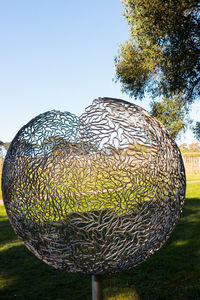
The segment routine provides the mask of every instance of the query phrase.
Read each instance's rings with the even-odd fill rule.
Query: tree
[[[121,46],[119,54],[115,59],[116,73],[116,80],[121,82],[122,86],[122,90],[132,96],[143,98],[145,91],[149,92],[153,97],[162,96],[166,99],[180,99],[182,104],[181,111],[189,109],[187,105],[191,103],[198,97],[200,89],[200,27],[199,23],[200,15],[199,11],[200,5],[199,0],[121,0],[125,8],[124,15],[127,20],[130,31],[130,39]]]
[[[200,151],[200,147],[199,143],[193,143],[189,144],[189,151],[192,152],[199,152]]]
[[[5,142],[3,145],[6,150],[7,151],[11,143],[9,142]]]
[[[196,122],[196,124],[193,130],[193,132],[196,138],[200,141],[200,122]]]
[[[173,138],[179,138],[181,133],[186,130],[188,118],[186,117],[186,113],[182,106],[181,100],[176,98],[172,99],[173,98],[164,98],[156,102],[152,100],[151,107],[151,111],[152,115],[153,115],[162,122],[170,133]]]
[[[192,102],[199,93],[200,81],[200,38],[199,11],[200,5],[199,0],[121,0],[125,8],[124,14],[127,20],[130,30],[130,40],[121,46],[120,54],[116,59],[116,73],[117,79],[121,81],[124,90],[132,95],[142,97],[146,87],[150,87],[151,92],[169,97],[179,94],[183,95],[187,101]]]

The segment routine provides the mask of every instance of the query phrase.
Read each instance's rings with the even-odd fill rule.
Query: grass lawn
[[[2,196],[1,183],[2,172],[0,170],[0,199],[4,198]]]
[[[187,187],[187,197],[181,219],[165,245],[156,253],[145,262],[132,269],[112,275],[105,275],[103,283],[105,300],[131,300],[135,294],[135,299],[140,299],[159,300],[164,299],[169,300],[200,299],[200,239],[199,235],[200,221],[200,183],[190,183]],[[21,241],[17,238],[10,225],[6,215],[4,207],[0,205],[0,299],[32,299],[36,300],[51,299],[87,300],[91,299],[91,277],[87,276],[68,273],[56,270],[41,261],[28,251]]]
[[[187,173],[186,175],[186,179],[187,181],[191,181],[200,180],[200,173],[195,173],[197,174],[191,173]]]

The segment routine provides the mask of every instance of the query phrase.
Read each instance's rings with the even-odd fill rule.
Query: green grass
[[[169,300],[200,299],[200,238],[199,234],[200,222],[200,183],[192,183],[187,185],[187,197],[181,219],[167,242],[158,252],[153,255],[146,261],[136,267],[126,271],[112,275],[105,275],[103,281],[105,300],[122,300],[137,299],[160,300],[164,299]],[[0,205],[0,299],[31,299],[35,300],[52,299],[84,300],[91,299],[91,280],[90,276],[79,275],[56,270],[41,261],[28,251],[21,241],[17,238],[8,221],[4,207]]]
[[[200,180],[200,173],[195,173],[197,174],[193,173],[187,173],[186,175],[186,179],[187,181],[191,181]]]
[[[200,182],[196,182],[198,183],[188,183],[186,189],[186,194],[187,198],[191,199],[195,198],[199,199],[200,197]]]
[[[0,199],[4,198],[2,196],[1,183],[2,172],[0,170]]]

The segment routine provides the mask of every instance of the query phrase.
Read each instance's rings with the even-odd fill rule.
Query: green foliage
[[[199,9],[200,5],[198,0],[149,0],[145,1],[141,0],[121,0],[124,6],[124,15],[127,21],[129,27],[130,37],[128,41],[121,45],[119,55],[115,58],[116,74],[116,81],[120,81],[122,85],[122,90],[131,96],[138,97],[142,99],[146,90],[155,99],[156,95],[162,97],[157,103],[153,100],[152,107],[152,112],[167,128],[173,137],[177,137],[189,122],[185,117],[188,111],[188,104],[192,103],[198,97],[200,89],[200,42]],[[175,120],[173,118],[176,108],[178,113]],[[165,110],[166,113],[162,114]]]
[[[178,99],[166,98],[164,98],[157,102],[153,101],[151,104],[151,113],[160,121],[161,121],[170,133],[173,138],[177,138],[179,137],[181,132],[185,131],[186,125],[186,121],[185,110],[183,109],[181,101]]]
[[[116,59],[116,79],[122,83],[123,90],[132,96],[143,97],[145,91],[147,86],[154,95],[162,94],[166,97],[172,97],[175,95],[182,95],[183,101],[191,102],[196,98],[199,93],[200,80],[199,76],[200,66],[200,49],[199,45],[200,39],[199,14],[198,10],[200,5],[198,0],[149,0],[145,1],[141,0],[122,0],[125,9],[124,14],[129,26],[130,34],[130,39],[121,46],[119,55]]]
[[[200,122],[196,122],[196,124],[193,130],[194,134],[199,141],[200,141]]]

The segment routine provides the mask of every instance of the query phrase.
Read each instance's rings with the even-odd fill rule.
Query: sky
[[[49,0],[36,0],[32,1],[22,0],[0,0],[0,133],[0,139],[4,142],[12,140],[20,128],[38,114],[54,109],[64,111],[68,111],[77,115],[81,115],[86,107],[91,104],[93,99],[100,97],[120,98],[137,104],[148,110],[150,100],[148,96],[142,101],[136,100],[121,92],[121,85],[113,80],[115,76],[114,58],[118,53],[120,45],[128,39],[128,27],[124,18],[121,13],[123,9],[120,0],[103,0],[99,1],[87,0],[83,1]],[[192,106],[191,115],[192,120],[198,120],[200,113],[200,101]],[[186,132],[178,143],[188,142],[186,143],[196,142],[191,130]]]

